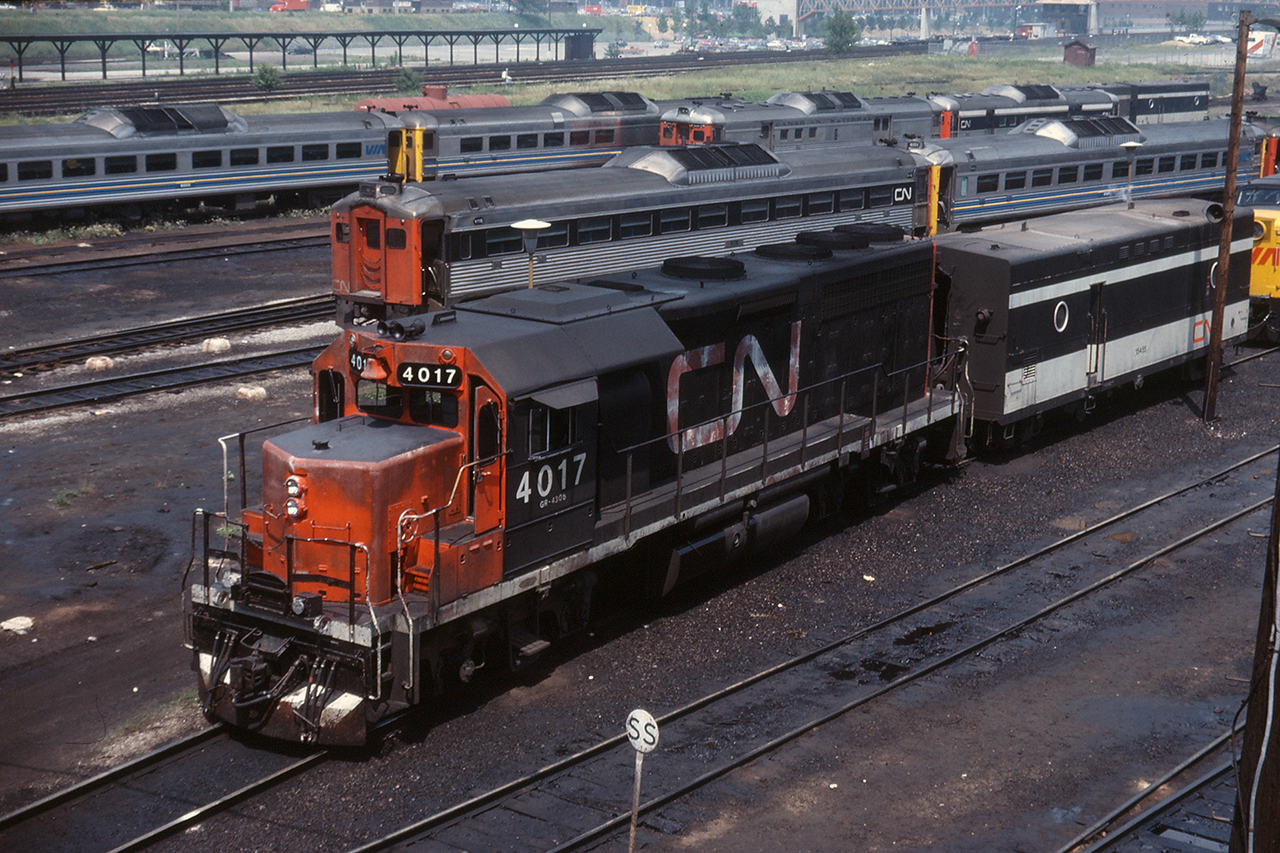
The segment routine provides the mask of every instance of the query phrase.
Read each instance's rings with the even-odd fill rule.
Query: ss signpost
[[[626,733],[630,743],[636,751],[635,776],[628,853],[634,853],[639,803],[642,766],[644,755],[656,748],[659,737],[658,724],[650,713],[642,709],[636,709],[629,714],[626,723]]]

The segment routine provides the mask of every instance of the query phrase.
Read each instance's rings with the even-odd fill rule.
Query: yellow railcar
[[[1273,179],[1263,179],[1240,189],[1237,194],[1237,204],[1254,208],[1254,245],[1252,251],[1250,285],[1250,326],[1255,336],[1261,336],[1270,341],[1280,341],[1280,183]]]

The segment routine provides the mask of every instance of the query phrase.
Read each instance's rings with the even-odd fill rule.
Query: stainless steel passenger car
[[[1002,85],[988,87],[980,92],[955,95],[930,94],[927,99],[942,111],[945,132],[937,134],[944,138],[1006,132],[1030,120],[1038,118],[1061,119],[1080,117],[1093,117],[1117,114],[1118,98],[1101,89],[1089,87],[1060,87],[1040,85]]]
[[[552,95],[536,106],[510,107],[399,113],[406,129],[421,130],[418,154],[422,161],[422,174],[415,180],[442,180],[479,174],[499,174],[600,165],[630,146],[655,144],[662,106],[635,92],[607,92]]]
[[[184,197],[201,198],[225,207],[245,206],[262,197],[279,193],[304,193],[314,202],[329,202],[347,189],[386,172],[386,132],[400,121],[385,114],[348,112],[313,114],[240,116],[216,104],[178,106],[148,106],[93,109],[72,123],[0,128],[0,215],[103,206],[163,204]]]
[[[1189,195],[1200,193],[1220,194],[1226,174],[1229,123],[1223,119],[1137,126],[1121,117],[1057,121],[1040,119],[1028,122],[1008,134],[939,141],[919,148],[927,159],[939,167],[940,230],[1099,204],[1131,197]],[[1238,169],[1239,176],[1268,174],[1275,168],[1263,151],[1264,133],[1247,124],[1242,132]]]
[[[757,145],[725,145],[700,147],[630,149],[601,168],[577,172],[570,183],[561,173],[532,173],[515,179],[494,177],[420,185],[387,181],[368,184],[333,207],[333,277],[341,320],[403,316],[429,305],[445,306],[494,292],[567,279],[585,280],[595,275],[659,263],[665,258],[688,254],[718,255],[793,238],[799,231],[859,222],[886,223],[910,233],[921,226],[922,158],[902,149],[861,146],[846,160],[815,152],[795,153],[785,162]],[[516,222],[544,218],[550,226],[538,233],[535,254],[526,255]]]
[[[808,149],[779,155],[754,144],[630,149],[602,169],[579,171],[571,182],[554,173],[416,185],[395,180],[368,183],[333,207],[333,278],[341,322],[403,316],[427,305],[446,306],[489,293],[568,278],[578,280],[683,254],[719,255],[792,237],[799,232],[855,222],[889,223],[917,237],[994,221],[1139,197],[1221,191],[1229,124],[1222,120],[1138,127],[1116,118],[1029,122],[1015,133],[898,145],[852,145],[843,149]],[[1249,128],[1241,152],[1242,172],[1264,172],[1268,167],[1255,130]],[[531,259],[514,224],[527,219],[546,221]]]
[[[834,91],[777,93],[763,102],[750,102],[730,97],[679,105],[669,109],[662,116],[662,145],[680,145],[713,142],[755,143],[778,152],[825,146],[883,142],[898,136],[934,138],[939,135],[940,112],[928,101],[917,97],[862,98],[850,92]]]
[[[728,97],[678,105],[662,114],[662,145],[677,145],[727,141],[756,143],[776,151],[901,139],[940,139],[1005,133],[1033,119],[1069,119],[1119,115],[1140,124],[1152,119],[1187,121],[1208,118],[1208,84],[1171,82],[1150,84],[1134,83],[1067,87],[1037,84],[991,86],[978,93],[876,98],[864,98],[847,91],[781,92],[758,104]]]

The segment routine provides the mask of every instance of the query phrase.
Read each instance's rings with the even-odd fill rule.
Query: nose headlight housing
[[[284,488],[287,498],[284,503],[284,511],[290,518],[297,519],[305,514],[304,498],[306,490],[306,476],[299,473],[288,476],[284,482]]]

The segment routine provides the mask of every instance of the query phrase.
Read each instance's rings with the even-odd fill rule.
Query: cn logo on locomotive
[[[731,410],[727,418],[681,431],[679,423],[680,405],[680,379],[685,373],[721,364],[724,360],[725,342],[688,351],[675,358],[669,371],[667,407],[668,417],[668,443],[673,453],[679,453],[681,434],[685,451],[719,441],[734,434],[742,419],[745,385],[745,363],[749,359],[777,415],[784,418],[793,408],[799,386],[799,377],[801,321],[791,323],[790,350],[788,372],[788,393],[784,395],[756,337],[752,335],[745,335],[737,345],[733,360]]]

